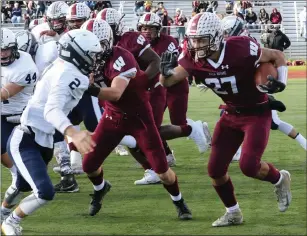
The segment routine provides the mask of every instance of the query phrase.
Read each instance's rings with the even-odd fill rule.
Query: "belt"
[[[266,102],[261,104],[260,104],[253,107],[238,107],[226,105],[221,105],[220,104],[219,109],[223,109],[230,114],[235,114],[250,115],[263,113],[266,111],[270,110],[270,107],[268,102]]]

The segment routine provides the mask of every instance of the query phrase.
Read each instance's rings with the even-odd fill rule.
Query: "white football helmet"
[[[195,59],[208,57],[220,49],[221,43],[223,39],[223,31],[221,21],[217,15],[213,13],[206,12],[196,14],[189,22],[187,29],[186,36],[188,40],[188,49],[193,56],[195,56]]]
[[[96,35],[91,32],[87,30],[81,29],[76,29],[68,32],[63,35],[58,42],[59,46],[59,57],[64,60],[71,63],[77,67],[84,75],[88,75],[95,70],[95,63],[98,56],[102,51],[99,40]]]
[[[90,9],[85,3],[74,3],[69,7],[68,12],[66,16],[67,23],[69,31],[70,30],[75,29],[79,29],[84,22],[88,19],[89,19],[91,10]]]
[[[15,60],[19,58],[19,55],[17,47],[16,37],[14,33],[9,29],[5,28],[1,28],[1,66],[8,66],[14,62]]]
[[[29,25],[29,31],[30,31],[36,26],[43,23],[47,22],[47,20],[44,16],[43,18],[35,19],[32,20]]]
[[[223,18],[221,22],[224,33],[224,38],[226,38],[232,36],[241,36],[242,33],[244,33],[244,22],[240,17],[234,16],[228,16],[224,18]],[[244,36],[246,36],[245,34]]]
[[[142,33],[142,35],[150,41],[152,41],[159,37],[160,35],[160,31],[162,27],[162,23],[161,19],[157,14],[153,13],[144,13],[137,23],[137,30]],[[142,30],[143,26],[145,28],[149,28],[146,30]]]
[[[38,47],[38,44],[34,36],[31,32],[27,31],[20,31],[15,34],[16,36],[17,46],[19,51],[20,50],[29,53],[34,58]]]
[[[47,21],[49,25],[50,29],[54,31],[60,35],[61,34],[65,31],[66,27],[66,17],[69,7],[64,1],[57,1],[55,2],[54,2],[48,7],[47,12]]]
[[[96,19],[101,19],[105,21],[109,24],[113,31],[114,37],[115,35],[120,36],[123,34],[124,26],[122,20],[125,15],[121,15],[118,11],[112,8],[105,8],[97,14]]]

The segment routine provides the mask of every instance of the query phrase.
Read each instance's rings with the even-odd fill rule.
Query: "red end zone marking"
[[[303,70],[299,71],[291,71],[291,69],[288,73],[288,78],[291,79],[305,79],[307,78],[307,74],[306,71]]]

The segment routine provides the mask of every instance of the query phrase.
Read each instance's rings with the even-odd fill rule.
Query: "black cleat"
[[[184,201],[183,197],[181,200],[177,201],[173,201],[173,202],[176,207],[178,214],[178,218],[182,220],[188,220],[192,219],[192,214],[188,207]]]
[[[60,193],[72,193],[80,191],[77,183],[74,177],[74,175],[65,175],[58,184],[54,185],[54,188],[55,192]]]
[[[89,215],[93,216],[97,214],[100,210],[102,205],[102,201],[107,193],[108,192],[109,192],[112,186],[111,185],[108,181],[105,180],[105,184],[102,190],[96,191],[94,189],[94,194],[91,194],[89,195],[93,198],[92,199],[90,203],[89,211]]]

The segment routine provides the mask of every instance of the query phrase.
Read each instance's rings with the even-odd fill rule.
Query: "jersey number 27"
[[[238,93],[238,89],[237,87],[236,80],[235,76],[231,76],[229,77],[224,77],[219,79],[215,78],[209,78],[205,79],[205,84],[209,87],[213,89],[215,93],[223,95],[226,95],[230,93],[225,90],[227,89],[222,88],[222,85],[225,85],[230,84],[232,94],[234,94]]]

